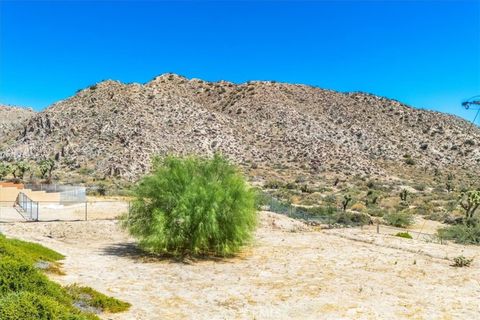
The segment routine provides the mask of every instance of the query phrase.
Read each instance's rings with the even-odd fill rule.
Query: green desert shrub
[[[0,234],[0,257],[4,257],[6,256],[14,258],[23,262],[33,264],[40,261],[54,262],[60,260],[64,258],[64,256],[50,249],[35,243],[26,242],[21,240],[15,239],[8,239],[3,235]]]
[[[286,183],[284,187],[289,190],[293,190],[297,189],[297,185],[293,182],[290,182]]]
[[[362,213],[358,212],[338,212],[335,223],[344,225],[353,226],[360,226],[373,223],[372,222],[371,217],[367,214]]]
[[[183,158],[169,156],[163,159],[154,159],[152,173],[142,179],[134,190],[135,199],[128,214],[123,223],[132,235],[138,239],[140,247],[149,252],[160,254],[168,254],[176,256],[195,255],[209,255],[226,256],[234,254],[250,241],[256,224],[255,192],[249,187],[237,168],[220,155],[216,155],[211,159],[190,156]]]
[[[395,235],[395,236],[408,239],[412,239],[412,236],[407,232],[400,232],[396,234]]]
[[[336,205],[337,201],[337,199],[335,195],[328,195],[323,198],[323,202],[325,202],[327,204],[332,205]]]
[[[453,225],[443,228],[439,229],[437,232],[438,238],[446,240],[451,240],[457,243],[464,244],[473,244],[477,245],[480,244],[480,224],[461,224]]]
[[[71,302],[68,296],[65,295],[61,286],[56,283],[49,280],[48,278],[32,265],[15,259],[11,257],[4,257],[0,259],[0,296],[3,296],[13,292],[18,292],[25,291],[51,297],[57,301],[67,304]]]
[[[98,319],[98,317],[91,315],[83,315],[71,308],[59,303],[53,299],[40,293],[35,293],[23,291],[11,293],[0,298],[0,319],[5,320],[51,320],[55,319],[74,320],[83,320]]]
[[[411,158],[407,158],[404,160],[407,165],[415,165],[416,163],[417,162],[413,159]]]
[[[414,219],[413,215],[409,213],[404,211],[399,211],[401,212],[390,212],[384,215],[383,218],[387,224],[393,226],[403,228],[407,227],[413,224],[414,220]]]
[[[383,217],[386,213],[387,215],[387,210],[383,209],[384,208],[374,207],[370,207],[367,209],[367,213],[371,216],[376,217]]]
[[[367,210],[367,208],[364,203],[360,202],[355,202],[357,203],[353,204],[351,208],[350,209],[350,210],[358,212],[363,212]]]
[[[47,278],[39,268],[43,264],[49,265],[63,258],[61,254],[37,244],[14,239],[8,239],[1,234],[0,239],[0,320],[36,320],[40,319],[99,320],[97,316],[87,311],[76,308],[80,296],[73,291],[68,290]],[[89,288],[81,287],[81,292],[85,293],[82,303],[89,308],[95,308],[99,311],[117,312],[122,311],[129,307],[129,304],[103,295]],[[86,301],[85,297],[91,292],[92,299]]]
[[[321,206],[307,207],[302,209],[309,214],[314,217],[326,217],[333,216],[338,213],[338,209],[337,208],[333,206],[328,205],[326,206]]]
[[[105,312],[116,313],[128,310],[131,305],[129,303],[121,301],[112,297],[107,296],[89,287],[85,287],[74,284],[65,288],[68,293],[73,299],[77,305],[79,304],[84,305],[95,308],[101,310]]]

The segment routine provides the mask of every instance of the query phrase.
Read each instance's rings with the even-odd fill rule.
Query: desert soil
[[[35,223],[8,223],[0,225],[1,231],[6,235],[40,243],[66,255],[63,266],[66,276],[51,276],[62,284],[78,283],[132,303],[132,308],[126,313],[101,315],[105,319],[312,319],[477,319],[480,313],[480,249],[452,244],[442,245],[417,239],[409,240],[375,232],[374,228],[351,229],[314,230],[298,222],[272,213],[261,212],[261,225],[257,232],[253,246],[236,258],[220,260],[202,260],[183,262],[150,257],[141,253],[135,246],[135,242],[120,229],[116,221],[39,222]],[[471,268],[456,268],[451,266],[452,258],[462,254],[475,259]]]

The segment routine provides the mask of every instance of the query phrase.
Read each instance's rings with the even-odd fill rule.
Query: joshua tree
[[[30,171],[31,167],[30,166],[27,162],[23,161],[20,161],[13,164],[12,169],[11,171],[14,177],[14,178],[22,180],[23,179],[26,172]]]
[[[346,211],[348,204],[351,202],[352,198],[350,195],[344,195],[344,199],[342,201],[342,207],[343,211]]]
[[[2,180],[11,172],[11,168],[9,164],[5,163],[0,163],[0,180]]]
[[[453,183],[454,175],[450,173],[447,175],[447,179],[446,186],[447,192],[449,192],[453,191],[454,188]]]
[[[476,211],[480,206],[480,189],[478,190],[472,190],[464,192],[461,194],[460,203],[461,207],[465,210],[465,220],[467,221],[471,221]]]
[[[55,161],[52,159],[45,159],[39,162],[39,168],[41,176],[42,179],[46,179],[50,182],[51,181],[52,173],[55,167]]]

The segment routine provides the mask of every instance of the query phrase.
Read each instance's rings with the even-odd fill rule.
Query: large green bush
[[[144,250],[159,254],[170,254],[175,256],[194,255],[211,255],[226,256],[238,252],[240,248],[249,242],[256,224],[255,192],[247,184],[238,170],[220,155],[216,155],[211,159],[190,156],[183,158],[169,156],[161,160],[157,158],[153,164],[152,173],[141,180],[134,190],[135,200],[132,204],[129,214],[125,217],[124,224],[132,235],[139,240],[139,244]]]

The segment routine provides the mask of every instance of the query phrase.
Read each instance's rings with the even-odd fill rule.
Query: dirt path
[[[476,319],[480,313],[480,252],[479,248],[436,244],[381,235],[357,229],[310,231],[300,224],[270,213],[262,213],[262,227],[258,230],[254,246],[238,258],[220,261],[198,261],[188,264],[165,260],[161,261],[143,256],[134,246],[134,242],[123,233],[113,221],[22,223],[0,225],[0,229],[7,235],[41,243],[66,255],[64,266],[67,275],[54,277],[63,284],[75,282],[91,286],[98,290],[133,303],[130,312],[114,315],[103,315],[106,319],[320,319]],[[453,268],[445,257],[453,257],[461,254],[476,258],[471,268]]]

